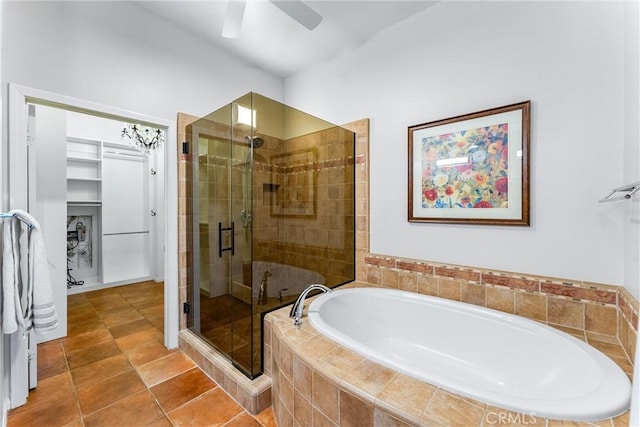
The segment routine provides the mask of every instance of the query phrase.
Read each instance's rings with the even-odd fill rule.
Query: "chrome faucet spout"
[[[301,293],[292,307],[289,317],[294,319],[294,326],[300,327],[302,323],[303,312],[304,306],[304,302],[306,298],[309,293],[315,290],[319,290],[325,293],[330,293],[334,290],[323,285],[317,284],[313,284],[308,287]]]

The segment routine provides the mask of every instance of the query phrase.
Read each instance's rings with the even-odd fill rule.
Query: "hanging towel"
[[[24,312],[22,308],[21,296],[23,289],[22,275],[20,273],[20,264],[19,259],[20,255],[19,240],[17,232],[17,220],[2,222],[2,284],[1,282],[3,300],[2,305],[2,333],[9,334],[16,332],[19,326],[26,330],[27,326],[25,322]]]
[[[26,212],[18,209],[9,212],[17,215],[32,226],[29,231],[29,225],[19,222],[21,229],[21,261],[28,260],[27,267],[26,293],[23,292],[22,302],[27,305],[22,308],[27,329],[32,326],[37,334],[43,334],[55,330],[58,326],[58,320],[54,302],[53,293],[45,246],[41,228],[36,219]],[[11,221],[17,224],[18,221]],[[25,246],[27,250],[25,256]]]

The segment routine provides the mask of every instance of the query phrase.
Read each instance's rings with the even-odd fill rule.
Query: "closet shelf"
[[[67,156],[67,160],[70,161],[78,162],[95,163],[100,163],[102,159],[94,158],[81,157],[71,156]]]
[[[78,206],[101,206],[102,202],[101,200],[67,200],[67,204],[69,205]]]

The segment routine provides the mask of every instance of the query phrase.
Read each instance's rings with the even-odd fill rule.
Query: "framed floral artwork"
[[[415,222],[454,223],[529,226],[529,169],[530,101],[515,104],[408,127],[409,162],[408,167],[408,221]]]

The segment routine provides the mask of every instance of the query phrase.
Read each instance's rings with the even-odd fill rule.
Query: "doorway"
[[[162,191],[162,175],[158,171],[157,163],[162,157],[163,146],[146,154],[130,144],[128,137],[121,138],[125,122],[43,105],[28,104],[30,145],[29,150],[29,168],[36,171],[29,178],[30,197],[29,209],[41,222],[46,234],[52,280],[56,289],[65,279],[64,275],[66,267],[66,286],[68,295],[151,280],[163,282],[162,260],[158,255],[163,252],[157,231],[163,225],[158,223],[158,209],[157,194]],[[61,249],[66,247],[66,257]]]
[[[127,122],[140,123],[162,129],[166,136],[162,159],[157,164],[158,172],[162,174],[162,185],[165,190],[159,192],[157,216],[158,227],[157,234],[164,244],[159,244],[161,257],[164,265],[163,274],[165,283],[164,302],[165,319],[164,324],[164,345],[169,348],[177,347],[178,320],[177,301],[177,204],[170,202],[177,200],[177,165],[175,131],[175,122],[133,112],[22,86],[9,84],[10,101],[9,110],[9,170],[10,182],[9,186],[10,208],[29,209],[33,196],[27,183],[34,182],[35,172],[33,165],[29,167],[34,151],[28,130],[30,121],[29,104],[48,106],[61,110],[77,112],[91,116]],[[66,335],[66,318],[54,335],[39,336],[39,342],[55,339]],[[56,298],[56,304],[59,312],[66,315],[66,287],[63,298]]]

